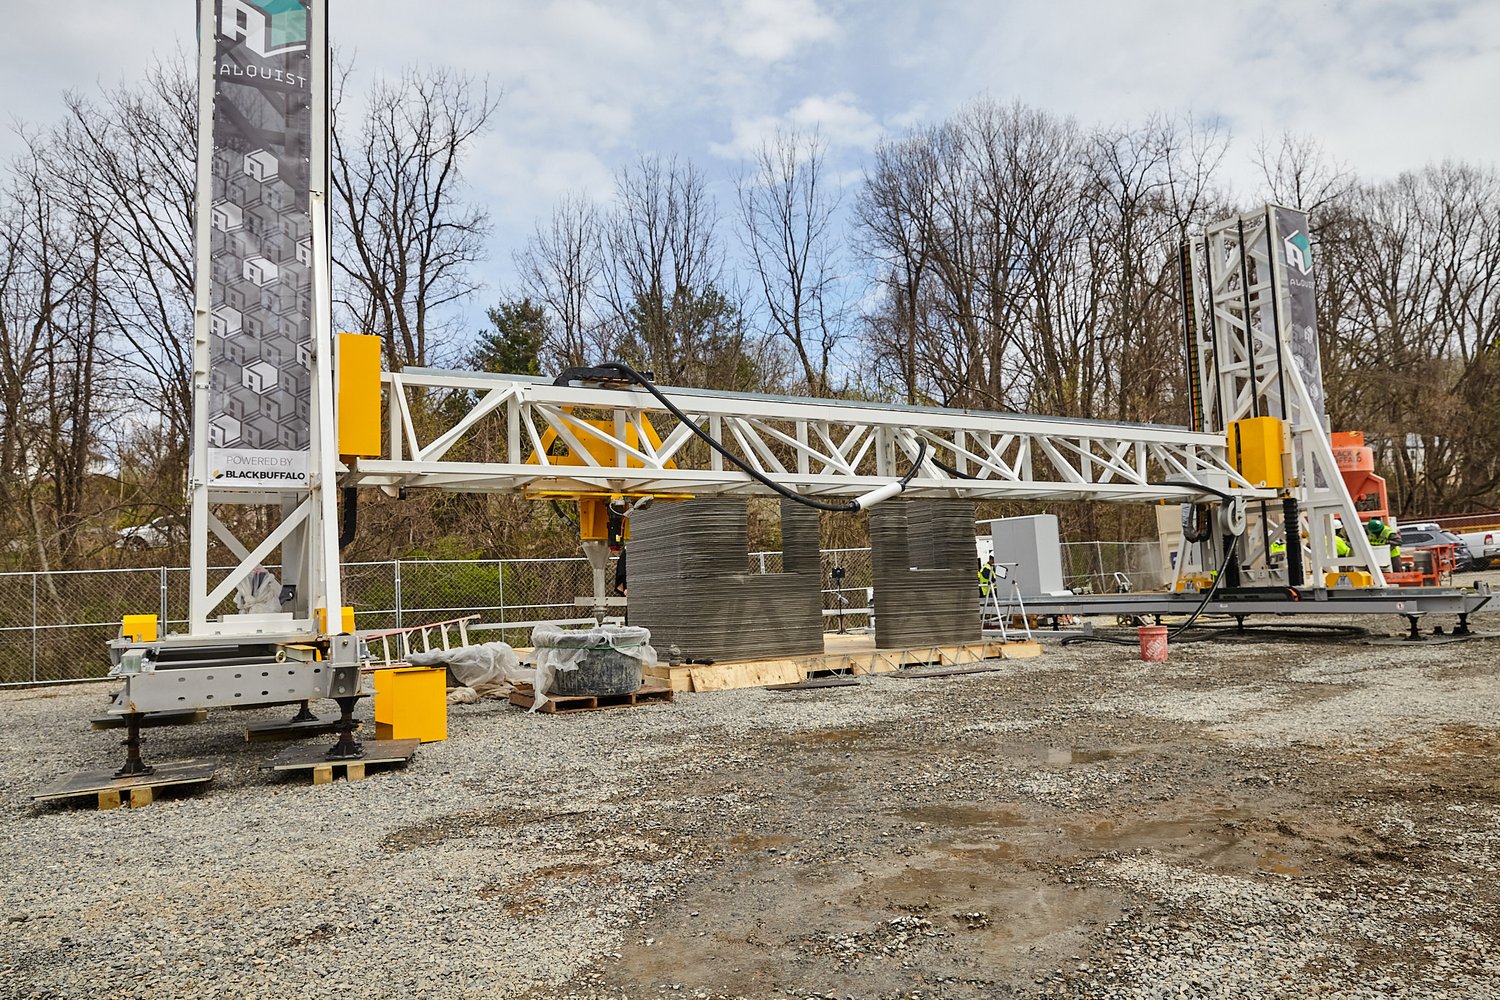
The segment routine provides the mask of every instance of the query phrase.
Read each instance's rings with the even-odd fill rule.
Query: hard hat
[[[1374,517],[1369,521],[1369,525],[1378,527],[1384,525],[1379,517]]]

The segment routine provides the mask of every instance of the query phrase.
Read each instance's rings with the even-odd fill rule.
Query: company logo
[[[1288,265],[1296,268],[1304,275],[1310,274],[1312,269],[1312,262],[1310,240],[1304,231],[1299,230],[1294,232],[1284,240],[1285,254]]]
[[[307,49],[308,12],[302,0],[220,0],[219,33],[221,37],[244,44],[263,59]]]

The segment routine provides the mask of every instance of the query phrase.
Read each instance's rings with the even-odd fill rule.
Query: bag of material
[[[280,595],[280,586],[275,576],[262,567],[258,567],[236,585],[234,602],[238,612],[242,614],[276,614],[281,612]]]
[[[565,689],[562,693],[574,693],[567,690],[569,685],[558,676],[575,672],[584,664],[607,666],[609,661],[627,660],[635,683],[625,682],[633,690],[640,685],[640,670],[656,664],[658,655],[650,644],[650,633],[648,629],[632,626],[597,626],[585,629],[565,629],[554,625],[540,624],[533,629],[534,652],[531,657],[536,665],[535,700],[531,710],[535,710],[547,700],[547,693],[557,687]],[[625,693],[621,691],[602,691],[594,693]]]
[[[516,684],[534,682],[533,670],[522,667],[513,648],[507,643],[496,641],[481,644],[411,653],[408,659],[415,666],[445,666],[459,686],[471,688],[482,697],[502,698],[507,696]]]

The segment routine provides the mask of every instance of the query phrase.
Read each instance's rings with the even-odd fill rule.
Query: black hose
[[[338,538],[338,547],[341,552],[352,543],[356,535],[357,529],[358,489],[353,487],[345,487],[342,492],[342,521]]]
[[[1309,623],[1262,623],[1247,625],[1194,625],[1191,633],[1175,634],[1171,640],[1177,643],[1236,640],[1253,642],[1343,640],[1367,637],[1371,632],[1362,626]],[[1139,643],[1138,638],[1128,638],[1105,635],[1071,636],[1062,641],[1062,645],[1091,641],[1133,647]]]
[[[575,378],[596,378],[606,372],[613,372],[644,388],[678,420],[719,454],[755,480],[785,498],[815,509],[834,512],[857,512],[863,508],[858,500],[836,503],[830,503],[802,495],[774,481],[729,450],[699,426],[652,383],[647,377],[624,362],[606,362],[593,368],[568,370],[559,375],[554,384],[563,384]],[[919,470],[927,453],[927,443],[919,438],[917,455],[908,471],[897,482],[903,490]]]
[[[1218,590],[1220,580],[1234,555],[1234,549],[1230,548],[1218,572],[1214,576],[1211,586],[1187,620],[1173,631],[1169,631],[1167,638],[1169,642],[1176,639],[1194,624]],[[1106,642],[1115,644],[1134,645],[1128,640],[1105,636],[1079,635],[1081,636],[1071,636],[1063,640],[1062,645],[1067,645],[1091,641]]]

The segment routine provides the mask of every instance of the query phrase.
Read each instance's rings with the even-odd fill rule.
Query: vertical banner
[[[208,483],[216,488],[307,489],[309,472],[313,253],[310,187],[313,94],[321,92],[322,81],[314,81],[309,42],[311,0],[213,0],[202,7],[213,15],[213,87],[199,99],[212,102],[212,151],[208,427]]]
[[[1282,319],[1293,362],[1301,373],[1318,420],[1326,421],[1326,398],[1321,369],[1320,347],[1317,337],[1317,321],[1311,243],[1306,213],[1274,205],[1270,210],[1274,226],[1269,237],[1271,253],[1280,255],[1280,271],[1286,278],[1286,312]]]

